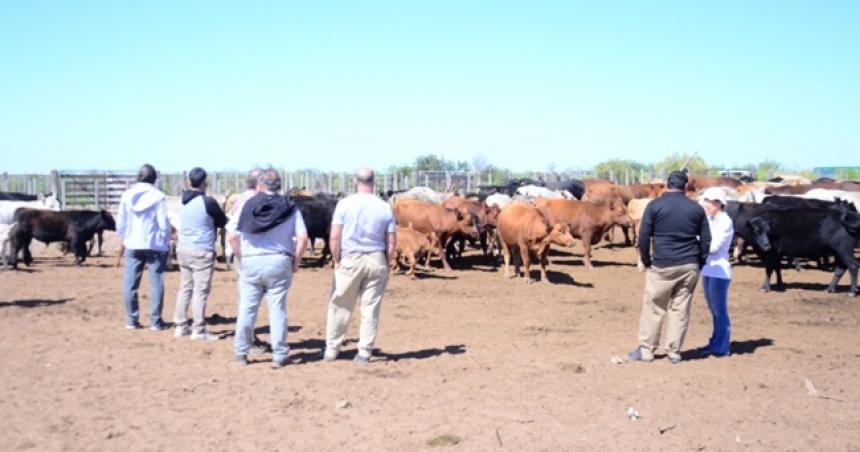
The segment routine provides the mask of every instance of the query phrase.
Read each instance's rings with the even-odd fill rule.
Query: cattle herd
[[[546,269],[550,245],[569,248],[580,242],[583,249],[583,267],[592,268],[591,248],[604,240],[614,240],[615,231],[622,233],[625,245],[635,245],[639,222],[649,202],[667,190],[663,182],[621,185],[598,179],[549,182],[520,179],[498,186],[482,186],[477,193],[439,192],[423,187],[379,194],[391,204],[398,222],[398,266],[405,266],[407,275],[415,279],[417,270],[432,271],[434,258],[444,270],[469,267],[459,264],[468,245],[479,249],[487,263],[496,266],[503,261],[505,277],[522,275],[525,281],[532,282],[530,267],[533,261],[540,266],[540,279],[547,283]],[[730,200],[726,209],[735,226],[734,260],[744,262],[745,253],[750,247],[766,269],[762,291],[770,290],[771,275],[776,272],[776,288],[782,289],[781,267],[785,264],[798,266],[805,259],[824,269],[833,268],[833,280],[826,290],[833,291],[844,272],[850,271],[850,296],[857,294],[858,262],[854,254],[860,237],[860,182],[823,179],[812,181],[802,180],[742,181],[726,177],[690,177],[686,195],[696,199],[704,188],[722,187]],[[62,210],[55,196],[38,196],[0,192],[0,242],[5,263],[16,269],[20,258],[27,266],[32,263],[30,248],[33,239],[48,244],[60,241],[65,250],[74,252],[76,263],[83,265],[97,238],[99,255],[103,231],[116,229],[114,219],[108,211]],[[290,191],[305,220],[312,245],[318,238],[324,242],[316,264],[325,266],[330,256],[328,241],[333,212],[341,195]],[[167,210],[173,226],[178,227],[179,198],[168,197]],[[231,249],[222,241],[223,256],[228,267],[232,260]],[[228,213],[234,196],[229,195],[221,199]]]

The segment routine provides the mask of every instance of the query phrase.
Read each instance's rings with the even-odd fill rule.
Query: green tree
[[[413,166],[416,171],[470,171],[470,164],[466,161],[455,162],[433,154],[426,154],[416,158]]]
[[[757,165],[755,173],[758,180],[765,180],[769,179],[773,177],[778,173],[783,170],[783,166],[778,162],[769,159],[762,162]]]
[[[629,172],[631,179],[638,176],[641,170],[647,170],[647,166],[636,161],[620,159],[614,159],[602,162],[595,167],[596,177],[599,178],[608,178],[612,175],[614,175],[616,180],[623,182],[623,176]]]
[[[655,169],[660,173],[665,175],[672,171],[680,170],[686,167],[689,171],[691,175],[704,175],[708,174],[710,168],[703,158],[695,154],[687,154],[673,153],[666,157],[655,165]]]

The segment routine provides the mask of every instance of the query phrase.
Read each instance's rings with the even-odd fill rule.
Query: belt
[[[294,258],[294,254],[287,252],[265,252],[267,253],[262,253],[246,255],[242,254],[241,257],[244,258],[251,257],[272,256],[276,255],[285,256],[292,258]]]

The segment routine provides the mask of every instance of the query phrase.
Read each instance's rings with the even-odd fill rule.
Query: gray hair
[[[246,189],[255,190],[258,182],[258,177],[262,171],[262,169],[258,167],[254,167],[248,174],[245,181],[246,185]]]
[[[373,185],[375,178],[375,174],[372,168],[364,167],[359,169],[356,173],[355,178],[356,182],[363,184],[369,185]]]
[[[281,179],[279,172],[273,168],[269,167],[261,170],[256,179],[258,184],[265,185],[268,190],[274,193],[279,192],[282,186]]]

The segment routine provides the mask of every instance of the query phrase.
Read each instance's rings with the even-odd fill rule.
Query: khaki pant
[[[358,348],[364,354],[372,353],[377,331],[383,295],[389,278],[389,269],[384,252],[344,256],[335,271],[332,291],[328,311],[326,340],[327,348],[336,351],[340,351],[355,304],[356,300],[360,300],[361,319]]]
[[[188,308],[190,302],[192,313],[192,332],[201,333],[205,331],[205,310],[211,286],[214,269],[214,252],[192,248],[178,247],[177,252],[181,279],[177,298],[174,319],[177,327],[186,326],[188,321]]]
[[[640,350],[644,359],[653,359],[653,353],[659,343],[663,318],[667,319],[666,332],[666,349],[670,357],[679,357],[683,341],[687,331],[690,315],[691,302],[698,279],[699,267],[696,263],[664,268],[651,267],[646,274],[646,284],[639,327],[639,336]]]

